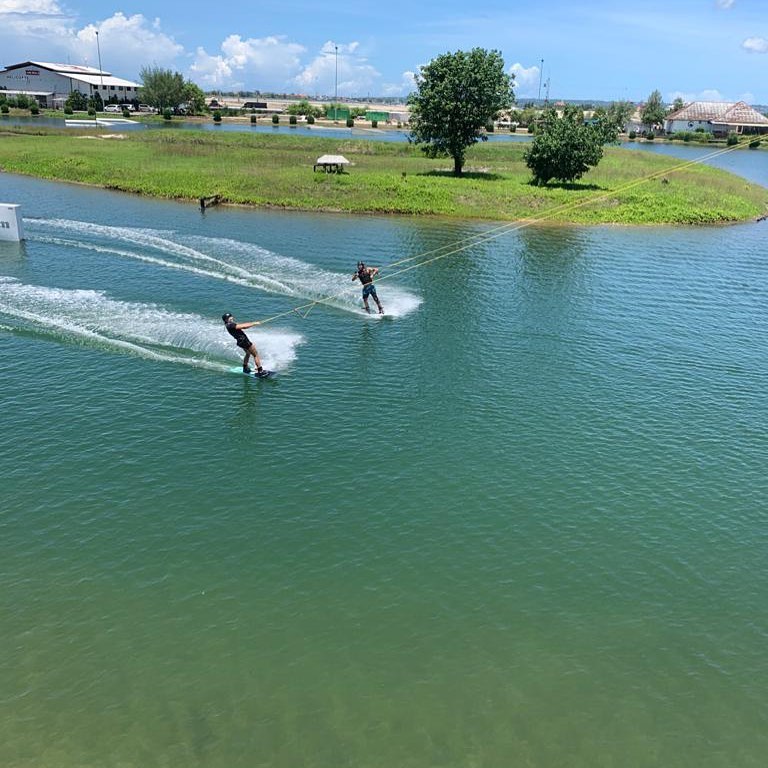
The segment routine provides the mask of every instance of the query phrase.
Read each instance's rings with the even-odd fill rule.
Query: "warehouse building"
[[[99,93],[104,103],[112,102],[123,103],[138,100],[138,91],[142,84],[114,76],[110,73],[88,66],[28,61],[11,65],[0,71],[0,88],[10,94],[26,94],[36,99],[41,106],[49,108],[61,107],[73,91],[78,91],[88,98]]]

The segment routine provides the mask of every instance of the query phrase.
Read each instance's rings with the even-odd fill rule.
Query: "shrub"
[[[172,112],[170,108],[166,107],[163,111],[163,119],[169,122],[172,118]]]
[[[315,123],[315,116],[311,114],[307,114],[306,119],[307,123],[311,125]]]
[[[272,121],[273,125],[278,125],[279,123],[279,115],[275,113],[275,114],[272,115]]]
[[[91,107],[89,107],[87,112],[90,117],[94,117],[96,116],[96,112],[95,108]]]
[[[217,110],[214,111],[213,116],[213,121],[216,123],[221,123],[222,119],[222,115],[221,111],[217,109]]]
[[[757,139],[750,141],[749,145],[748,145],[750,149],[757,149],[760,145],[760,139]]]
[[[289,116],[289,124],[294,126],[297,125],[297,117],[294,113]]]
[[[5,114],[9,114],[9,109],[10,109],[7,103],[3,103],[0,107],[0,113]]]
[[[729,132],[726,142],[727,146],[735,146],[738,142],[738,135],[734,132]]]
[[[655,138],[655,134],[652,132],[647,132],[645,136],[646,139],[650,141],[653,141]]]
[[[488,123],[485,128],[486,132],[488,133],[492,133],[495,131],[495,127],[493,122],[488,122]]]
[[[250,123],[252,124],[256,124],[257,122],[257,118],[256,114],[251,114],[250,117]]]
[[[67,115],[71,115],[73,114],[73,110],[71,106],[67,105],[64,108],[64,114]]]
[[[377,128],[378,126],[378,121],[375,119],[374,118],[371,122],[371,127],[373,128]]]
[[[131,112],[127,109],[123,109],[122,112],[122,116],[127,119],[131,117]]]
[[[39,115],[40,111],[39,106],[38,104],[33,102],[30,106],[30,113],[33,115]]]
[[[354,121],[352,117],[348,117],[346,120],[346,127],[351,128],[354,126]]]
[[[510,132],[512,133],[516,133],[517,127],[517,125],[516,124],[512,124],[511,126],[510,124]]]

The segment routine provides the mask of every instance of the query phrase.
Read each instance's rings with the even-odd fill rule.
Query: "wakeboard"
[[[263,369],[261,373],[252,370],[252,371],[246,374],[243,370],[241,366],[229,368],[229,372],[247,376],[251,378],[263,379],[272,378],[277,374],[273,371]]]

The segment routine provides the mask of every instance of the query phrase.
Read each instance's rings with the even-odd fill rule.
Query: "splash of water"
[[[357,314],[365,314],[361,303],[359,285],[352,283],[349,275],[319,268],[310,263],[275,253],[256,244],[231,239],[184,235],[169,231],[112,226],[64,219],[30,219],[25,221],[30,239],[68,247],[86,249],[101,253],[134,259],[162,267],[182,270],[206,277],[223,280],[298,299],[314,301]],[[386,314],[391,317],[401,317],[415,310],[421,302],[420,297],[398,286],[386,284]],[[68,238],[51,235],[51,231],[72,233],[75,237]]]
[[[13,332],[33,332],[68,340],[75,340],[113,351],[121,351],[147,358],[217,370],[227,370],[240,356],[221,324],[192,313],[171,312],[156,304],[120,301],[110,298],[103,291],[54,288],[24,284],[14,278],[0,277],[0,313],[3,317],[2,327]],[[296,358],[296,347],[304,341],[300,334],[276,329],[255,329],[250,335],[255,343],[266,366],[274,370],[284,369]]]

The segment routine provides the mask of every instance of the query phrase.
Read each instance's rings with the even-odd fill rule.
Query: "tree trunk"
[[[462,174],[463,162],[462,158],[454,157],[454,176],[461,176]]]

